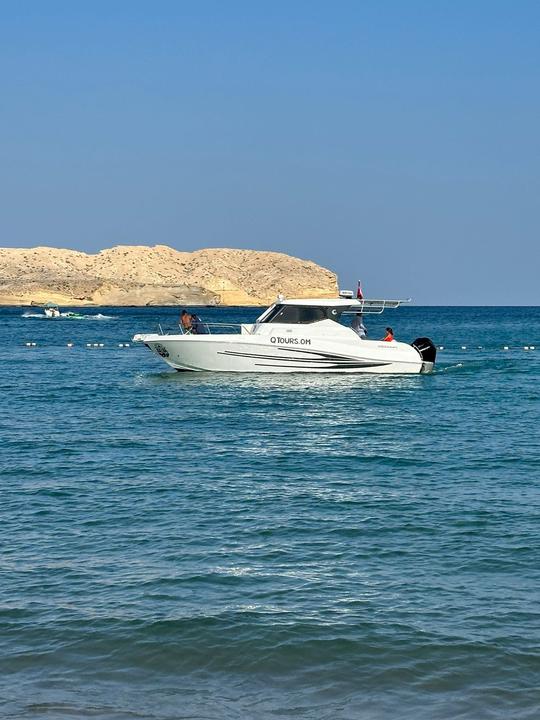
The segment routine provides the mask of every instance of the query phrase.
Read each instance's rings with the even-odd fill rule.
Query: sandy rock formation
[[[184,253],[166,246],[117,246],[94,254],[44,247],[25,249],[0,248],[0,304],[23,305],[52,301],[64,306],[75,305],[185,305],[265,305],[274,300],[278,291],[289,297],[335,297],[337,293],[336,274],[311,262],[280,253],[237,249],[207,249]]]

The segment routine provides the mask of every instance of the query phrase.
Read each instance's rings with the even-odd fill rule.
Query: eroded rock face
[[[335,297],[337,293],[337,279],[334,273],[311,262],[280,253],[237,249],[207,249],[190,252],[181,252],[166,246],[117,246],[92,255],[71,250],[42,247],[27,249],[0,248],[0,304],[21,305],[51,301],[63,305],[164,305],[193,304],[212,305],[266,305],[273,301],[279,292],[288,297]]]

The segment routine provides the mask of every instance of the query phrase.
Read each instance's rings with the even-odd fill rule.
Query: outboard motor
[[[432,372],[436,357],[436,348],[432,341],[428,338],[424,337],[422,338],[418,338],[411,344],[421,356],[423,362],[422,364],[421,373],[427,373]]]

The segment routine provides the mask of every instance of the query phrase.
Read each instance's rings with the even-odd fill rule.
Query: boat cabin
[[[349,299],[328,299],[326,300],[284,300],[271,305],[257,320],[257,324],[275,323],[286,324],[309,324],[325,320],[339,321],[343,315],[381,314],[386,308],[397,308],[403,302],[408,301]]]
[[[57,304],[52,302],[48,302],[43,305],[45,317],[59,317],[61,313],[59,308]]]

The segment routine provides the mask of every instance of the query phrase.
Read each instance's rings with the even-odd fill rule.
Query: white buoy
[[[527,351],[529,350],[529,346],[524,346],[524,347],[523,349]]]
[[[530,350],[535,350],[535,346],[530,346]]]
[[[37,345],[37,343],[35,342],[33,342],[31,343],[32,347],[36,347]]]
[[[97,343],[93,343],[93,347],[99,347],[99,344]]]
[[[73,347],[73,343],[67,343],[67,347],[69,348]]]
[[[119,343],[118,346],[118,347],[122,348],[123,347],[123,343]]]
[[[444,350],[444,346],[439,346],[439,350]]]
[[[461,346],[462,351],[463,350],[465,350],[468,348],[465,346]]]
[[[478,346],[478,349],[481,349],[479,350],[483,349],[483,346]]]
[[[93,346],[89,343],[86,343],[86,347],[89,348]]]
[[[124,346],[124,347],[129,348],[130,346],[130,344],[129,343],[125,343]]]
[[[100,347],[104,347],[104,343],[100,343],[99,346]]]
[[[26,342],[25,344],[27,347],[31,347],[32,345],[32,343],[30,342]]]

